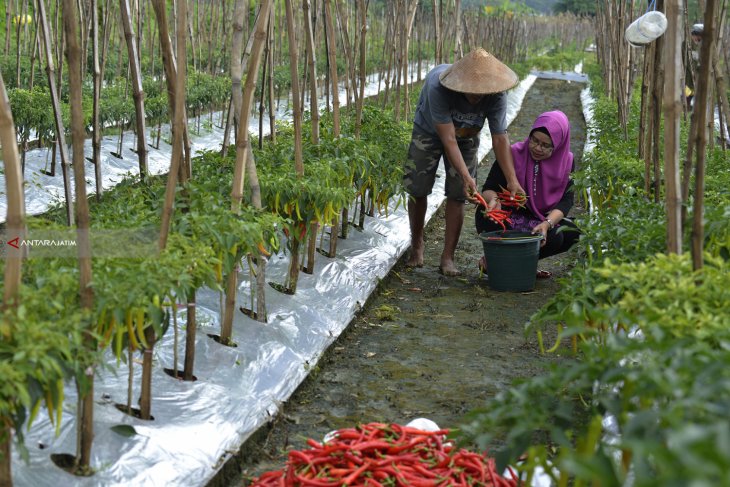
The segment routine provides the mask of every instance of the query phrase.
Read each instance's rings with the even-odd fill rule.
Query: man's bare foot
[[[408,260],[406,262],[406,266],[411,267],[423,267],[424,263],[423,247],[418,247],[412,246]]]
[[[461,272],[454,264],[453,260],[443,260],[442,258],[441,264],[439,268],[439,272],[446,276],[460,276]]]

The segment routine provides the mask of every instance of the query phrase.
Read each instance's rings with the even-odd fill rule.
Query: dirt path
[[[540,356],[534,336],[524,337],[524,326],[528,319],[558,288],[557,279],[566,273],[575,258],[575,251],[541,261],[539,267],[553,272],[553,279],[539,281],[532,293],[507,293],[492,291],[480,276],[476,264],[484,249],[474,230],[472,206],[468,211],[456,257],[464,276],[450,279],[439,274],[438,267],[443,238],[443,209],[437,212],[427,227],[425,267],[417,269],[405,268],[402,259],[382,282],[361,313],[325,354],[321,361],[283,409],[283,413],[247,443],[239,456],[229,463],[213,484],[229,486],[244,486],[253,477],[285,465],[287,449],[305,448],[305,438],[321,439],[328,431],[374,421],[406,423],[417,417],[426,417],[446,428],[457,426],[464,413],[479,406],[516,378],[538,374],[549,362],[560,358]],[[512,142],[525,137],[537,115],[552,108],[564,111],[571,121],[572,149],[579,165],[585,138],[585,129],[580,98],[581,84],[557,80],[538,79],[525,97],[521,111],[510,127]],[[490,152],[479,171],[478,186],[482,183],[494,158]]]

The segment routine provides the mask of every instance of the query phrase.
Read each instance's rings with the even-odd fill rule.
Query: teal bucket
[[[484,232],[478,236],[482,241],[487,267],[488,282],[490,287],[495,290],[520,292],[534,290],[535,284],[541,236],[522,231],[508,230],[504,231]]]

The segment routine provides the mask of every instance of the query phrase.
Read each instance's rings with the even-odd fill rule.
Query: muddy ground
[[[482,243],[476,236],[473,222],[474,208],[469,207],[455,261],[464,272],[460,278],[443,277],[437,270],[443,242],[443,208],[434,215],[426,229],[426,260],[423,268],[406,268],[402,259],[383,280],[362,311],[324,355],[321,361],[284,407],[282,414],[248,441],[238,456],[230,461],[211,485],[222,486],[246,486],[252,478],[266,471],[284,467],[288,450],[305,448],[305,438],[321,439],[328,431],[374,421],[406,423],[417,417],[429,418],[445,429],[457,426],[465,413],[480,406],[516,378],[539,374],[549,361],[560,360],[559,356],[541,356],[534,336],[525,336],[524,327],[529,318],[559,288],[558,279],[565,274],[578,257],[576,250],[540,261],[539,267],[553,272],[553,278],[538,280],[533,293],[500,292],[491,290],[486,279],[480,275],[476,264],[483,251]],[[571,146],[579,165],[585,138],[585,126],[580,97],[584,84],[538,78],[527,94],[520,112],[509,128],[512,142],[526,137],[536,116],[547,110],[561,109],[571,121]],[[482,184],[494,159],[491,151],[480,166],[478,184]],[[582,211],[579,202],[573,212]]]

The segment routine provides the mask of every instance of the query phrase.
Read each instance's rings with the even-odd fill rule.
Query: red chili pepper
[[[316,449],[322,449],[323,447],[323,445],[315,440],[310,438],[305,442],[308,444],[308,445]]]
[[[341,484],[337,481],[331,481],[311,478],[307,478],[301,475],[294,476],[301,486],[324,487],[337,487]]]
[[[344,479],[344,485],[350,485],[363,473],[370,467],[370,463],[366,462]]]
[[[476,192],[471,194],[472,197],[477,200],[478,204],[482,205],[486,210],[488,207],[488,205],[486,201],[483,197],[479,192]]]

